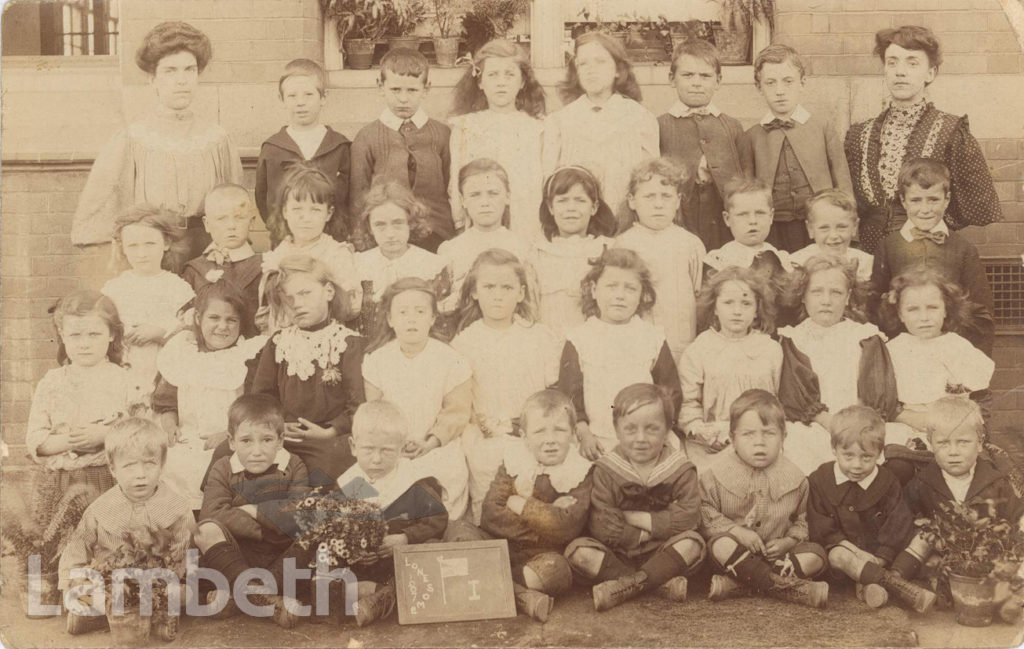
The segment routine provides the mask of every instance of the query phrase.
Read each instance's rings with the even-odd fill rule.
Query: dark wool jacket
[[[260,215],[271,234],[274,246],[281,241],[288,232],[281,214],[280,195],[286,178],[296,165],[306,162],[297,144],[287,133],[286,126],[272,135],[262,144],[256,171],[255,199]],[[329,235],[340,241],[346,240],[348,236],[347,226],[348,220],[349,188],[351,169],[351,142],[344,136],[327,126],[327,131],[317,151],[307,164],[314,166],[334,182],[334,214],[326,229]]]
[[[989,505],[994,506],[994,513],[997,517],[1016,524],[1024,513],[1024,503],[1019,499],[1011,485],[1009,479],[989,461],[978,458],[974,475],[966,496],[965,503],[978,511],[981,516],[989,516]],[[940,502],[952,503],[955,499],[943,477],[938,464],[933,461],[920,470],[907,485],[904,491],[906,502],[914,516],[930,518],[938,512]]]
[[[223,274],[217,281],[228,283],[241,293],[249,310],[250,319],[254,318],[259,305],[258,291],[262,273],[262,254],[258,253],[237,262],[229,261],[222,265],[218,265],[204,256],[200,256],[188,262],[182,272],[182,278],[198,293],[199,289],[212,283],[206,276],[209,272],[216,270],[224,270]]]
[[[878,467],[878,474],[866,490],[851,481],[836,485],[834,469],[835,462],[827,462],[809,475],[810,490],[807,515],[810,539],[828,549],[846,540],[890,563],[906,545],[914,534],[913,519],[904,500],[900,482],[892,472],[883,466]]]

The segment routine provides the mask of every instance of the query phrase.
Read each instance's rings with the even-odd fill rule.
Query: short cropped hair
[[[149,74],[154,74],[159,63],[164,57],[183,51],[188,51],[195,56],[200,74],[212,58],[212,46],[210,40],[204,33],[188,23],[177,21],[168,21],[159,24],[147,33],[137,51],[135,59],[137,66],[143,71]]]
[[[280,402],[273,396],[262,394],[253,393],[240,396],[230,406],[228,412],[228,433],[233,438],[239,427],[245,423],[272,428],[279,437],[284,434],[284,411]]]
[[[639,408],[653,404],[659,405],[665,418],[666,428],[670,431],[676,418],[675,407],[668,391],[660,386],[648,383],[636,383],[623,388],[616,396],[613,403],[613,423],[616,427],[621,418],[630,414]]]
[[[162,463],[166,460],[168,445],[168,438],[166,433],[156,424],[150,420],[140,417],[128,417],[116,421],[111,427],[104,440],[104,448],[108,463],[113,466],[115,459],[128,453],[136,453],[147,452],[160,457]]]
[[[391,402],[384,400],[366,401],[359,406],[353,417],[352,428],[352,438],[355,439],[370,432],[383,432],[395,435],[404,440],[409,434],[409,425],[407,419],[401,409]]]
[[[937,184],[941,184],[947,197],[950,190],[950,173],[948,167],[941,161],[929,158],[915,158],[904,163],[900,170],[898,177],[898,194],[904,198],[906,189],[913,185],[928,189]]]
[[[313,78],[321,97],[325,97],[325,74],[323,68],[317,63],[309,59],[300,58],[290,61],[285,67],[284,73],[279,80],[279,96],[283,98],[283,83],[289,78],[295,76],[307,76]]]
[[[770,207],[772,206],[772,189],[765,181],[754,177],[741,176],[731,180],[724,185],[723,192],[723,203],[726,210],[732,209],[733,197],[742,194],[747,194],[760,193],[764,195]]]
[[[211,199],[221,198],[225,198],[230,195],[237,196],[240,200],[238,205],[251,205],[249,190],[243,186],[235,183],[220,183],[208,191],[204,198],[203,207],[203,213],[208,215]]]
[[[545,389],[531,395],[524,402],[519,420],[519,429],[525,434],[527,426],[528,413],[539,411],[540,415],[546,418],[557,414],[564,413],[568,419],[571,431],[575,430],[577,419],[576,412],[570,399],[560,390],[552,389]]]
[[[421,78],[425,86],[429,81],[429,64],[425,56],[417,50],[409,48],[400,47],[388,51],[380,61],[380,83],[385,82],[385,72],[389,72],[397,75]]]
[[[894,44],[908,50],[916,50],[925,52],[929,60],[930,67],[938,68],[942,61],[941,51],[939,41],[930,29],[922,26],[910,25],[906,25],[895,28],[888,28],[878,31],[875,36],[875,45],[873,53],[877,55],[884,64],[885,54],[889,46]]]
[[[830,205],[840,209],[848,214],[855,223],[858,219],[857,209],[855,199],[848,193],[842,189],[834,188],[828,188],[818,191],[806,200],[807,216],[807,220],[813,222],[814,218],[813,208],[817,205],[822,204]]]
[[[980,406],[974,401],[963,395],[948,395],[935,401],[929,405],[926,415],[926,426],[929,442],[933,442],[934,434],[939,431],[950,432],[962,426],[967,426],[974,431],[980,441],[984,441],[986,436],[985,424]]]
[[[729,412],[730,436],[734,434],[743,415],[749,411],[753,411],[757,413],[762,424],[775,426],[785,437],[786,430],[785,425],[785,413],[783,407],[775,395],[763,389],[751,389],[744,392],[731,404]]]
[[[760,88],[760,79],[763,66],[768,63],[779,64],[789,62],[796,68],[802,80],[806,74],[806,66],[800,54],[794,49],[787,45],[777,43],[769,46],[761,50],[757,55],[754,62],[754,72],[755,86]]]
[[[876,454],[881,453],[885,443],[885,422],[875,409],[863,405],[855,404],[842,409],[833,416],[828,428],[833,448],[847,448],[854,444],[859,444],[863,450]]]
[[[716,47],[707,41],[700,39],[689,39],[680,44],[675,50],[672,55],[672,60],[670,66],[670,79],[675,76],[677,69],[677,62],[680,57],[685,56],[689,56],[703,61],[714,68],[717,76],[721,79],[721,64],[719,52]]]

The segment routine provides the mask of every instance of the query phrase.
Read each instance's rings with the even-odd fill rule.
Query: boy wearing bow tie
[[[810,112],[799,103],[804,86],[805,66],[799,54],[789,46],[777,44],[766,48],[757,55],[754,64],[755,85],[764,97],[769,109],[759,122],[746,131],[741,155],[752,166],[757,177],[771,186],[774,211],[774,221],[767,241],[786,252],[795,252],[811,243],[805,223],[807,199],[820,190],[836,187],[852,194],[852,185],[841,138],[831,122]]]
[[[951,231],[944,219],[950,202],[950,174],[946,165],[934,159],[918,158],[905,162],[899,173],[897,193],[909,218],[900,230],[887,236],[876,251],[871,280],[874,312],[876,313],[881,294],[889,290],[891,279],[911,266],[922,263],[931,266],[962,288],[974,304],[969,328],[961,334],[982,351],[991,356],[994,337],[993,299],[989,282],[976,247],[959,233]]]
[[[741,165],[740,152],[743,129],[738,120],[721,112],[712,100],[721,83],[721,66],[717,49],[705,40],[690,40],[677,47],[673,55],[669,78],[679,98],[669,111],[658,118],[662,155],[676,160],[686,170],[683,194],[690,200],[682,206],[683,226],[701,239],[707,250],[719,248],[733,238],[722,217],[724,185],[733,178],[754,171]]]

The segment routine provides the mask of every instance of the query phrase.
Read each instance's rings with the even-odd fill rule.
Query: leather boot
[[[373,594],[361,598],[355,603],[356,623],[360,628],[373,622],[384,618],[391,614],[396,605],[396,592],[394,582],[389,582],[376,590]]]
[[[865,585],[858,583],[855,586],[855,592],[857,599],[865,603],[872,608],[879,608],[885,605],[888,601],[889,595],[885,588],[879,584],[875,583]]]
[[[657,588],[656,593],[661,597],[670,601],[677,602],[687,601],[688,581],[686,577],[682,576],[677,576],[666,582]]]
[[[736,597],[744,597],[749,595],[749,589],[743,584],[727,575],[716,574],[711,577],[708,595],[708,599],[712,601],[719,601]]]
[[[933,607],[936,597],[934,593],[902,578],[901,576],[887,569],[880,580],[881,586],[919,613],[925,613]]]
[[[619,605],[643,592],[647,585],[647,574],[641,570],[628,576],[603,582],[593,587],[592,593],[596,611],[604,611]]]
[[[817,608],[823,608],[827,607],[828,591],[828,586],[827,582],[811,581],[792,576],[783,576],[771,573],[772,584],[764,593],[781,600]]]
[[[288,609],[293,608],[299,605],[297,601],[293,599],[274,594],[249,594],[248,598],[251,603],[258,606],[273,606],[274,610],[272,618],[276,624],[283,628],[288,629],[294,628],[299,623],[299,617]]]
[[[514,584],[515,601],[520,611],[535,620],[542,623],[546,622],[550,614],[555,600],[550,596],[542,592]]]

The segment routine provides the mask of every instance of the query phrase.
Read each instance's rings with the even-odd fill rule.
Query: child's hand
[[[521,516],[527,502],[526,498],[518,494],[514,494],[509,496],[506,502],[506,507],[514,513]]]
[[[335,437],[335,432],[333,427],[322,427],[306,419],[299,417],[297,422],[305,428],[304,437],[308,439],[329,439]]]
[[[590,430],[587,422],[578,422],[576,428],[576,435],[579,441],[580,452],[587,460],[596,461],[605,451],[602,444]]]
[[[652,518],[649,512],[626,510],[623,514],[625,522],[629,525],[651,533],[652,523]]]
[[[150,324],[140,324],[132,327],[127,330],[124,337],[127,343],[139,345],[160,342],[164,339],[166,332],[163,328]]]
[[[107,430],[105,425],[97,423],[93,423],[84,426],[73,428],[68,435],[68,441],[73,451],[83,452],[92,450],[103,446]]]
[[[783,537],[768,541],[765,545],[764,555],[768,559],[777,559],[782,557],[797,545],[797,540],[790,537]]]
[[[378,557],[383,558],[388,557],[393,555],[393,551],[395,547],[407,545],[409,543],[408,538],[405,534],[389,534],[383,537],[380,550],[378,552]]]
[[[246,504],[238,507],[238,509],[255,519],[257,518],[257,506],[254,504]]]
[[[564,509],[569,509],[575,505],[576,505],[578,501],[574,496],[565,495],[556,499],[552,504],[553,507]]]
[[[760,536],[754,531],[745,527],[738,527],[730,530],[730,534],[745,548],[754,553],[762,555],[766,554],[766,547]]]
[[[406,441],[402,449],[402,455],[410,459],[419,457],[441,446],[440,440],[435,436],[431,435],[424,441],[410,439]]]

